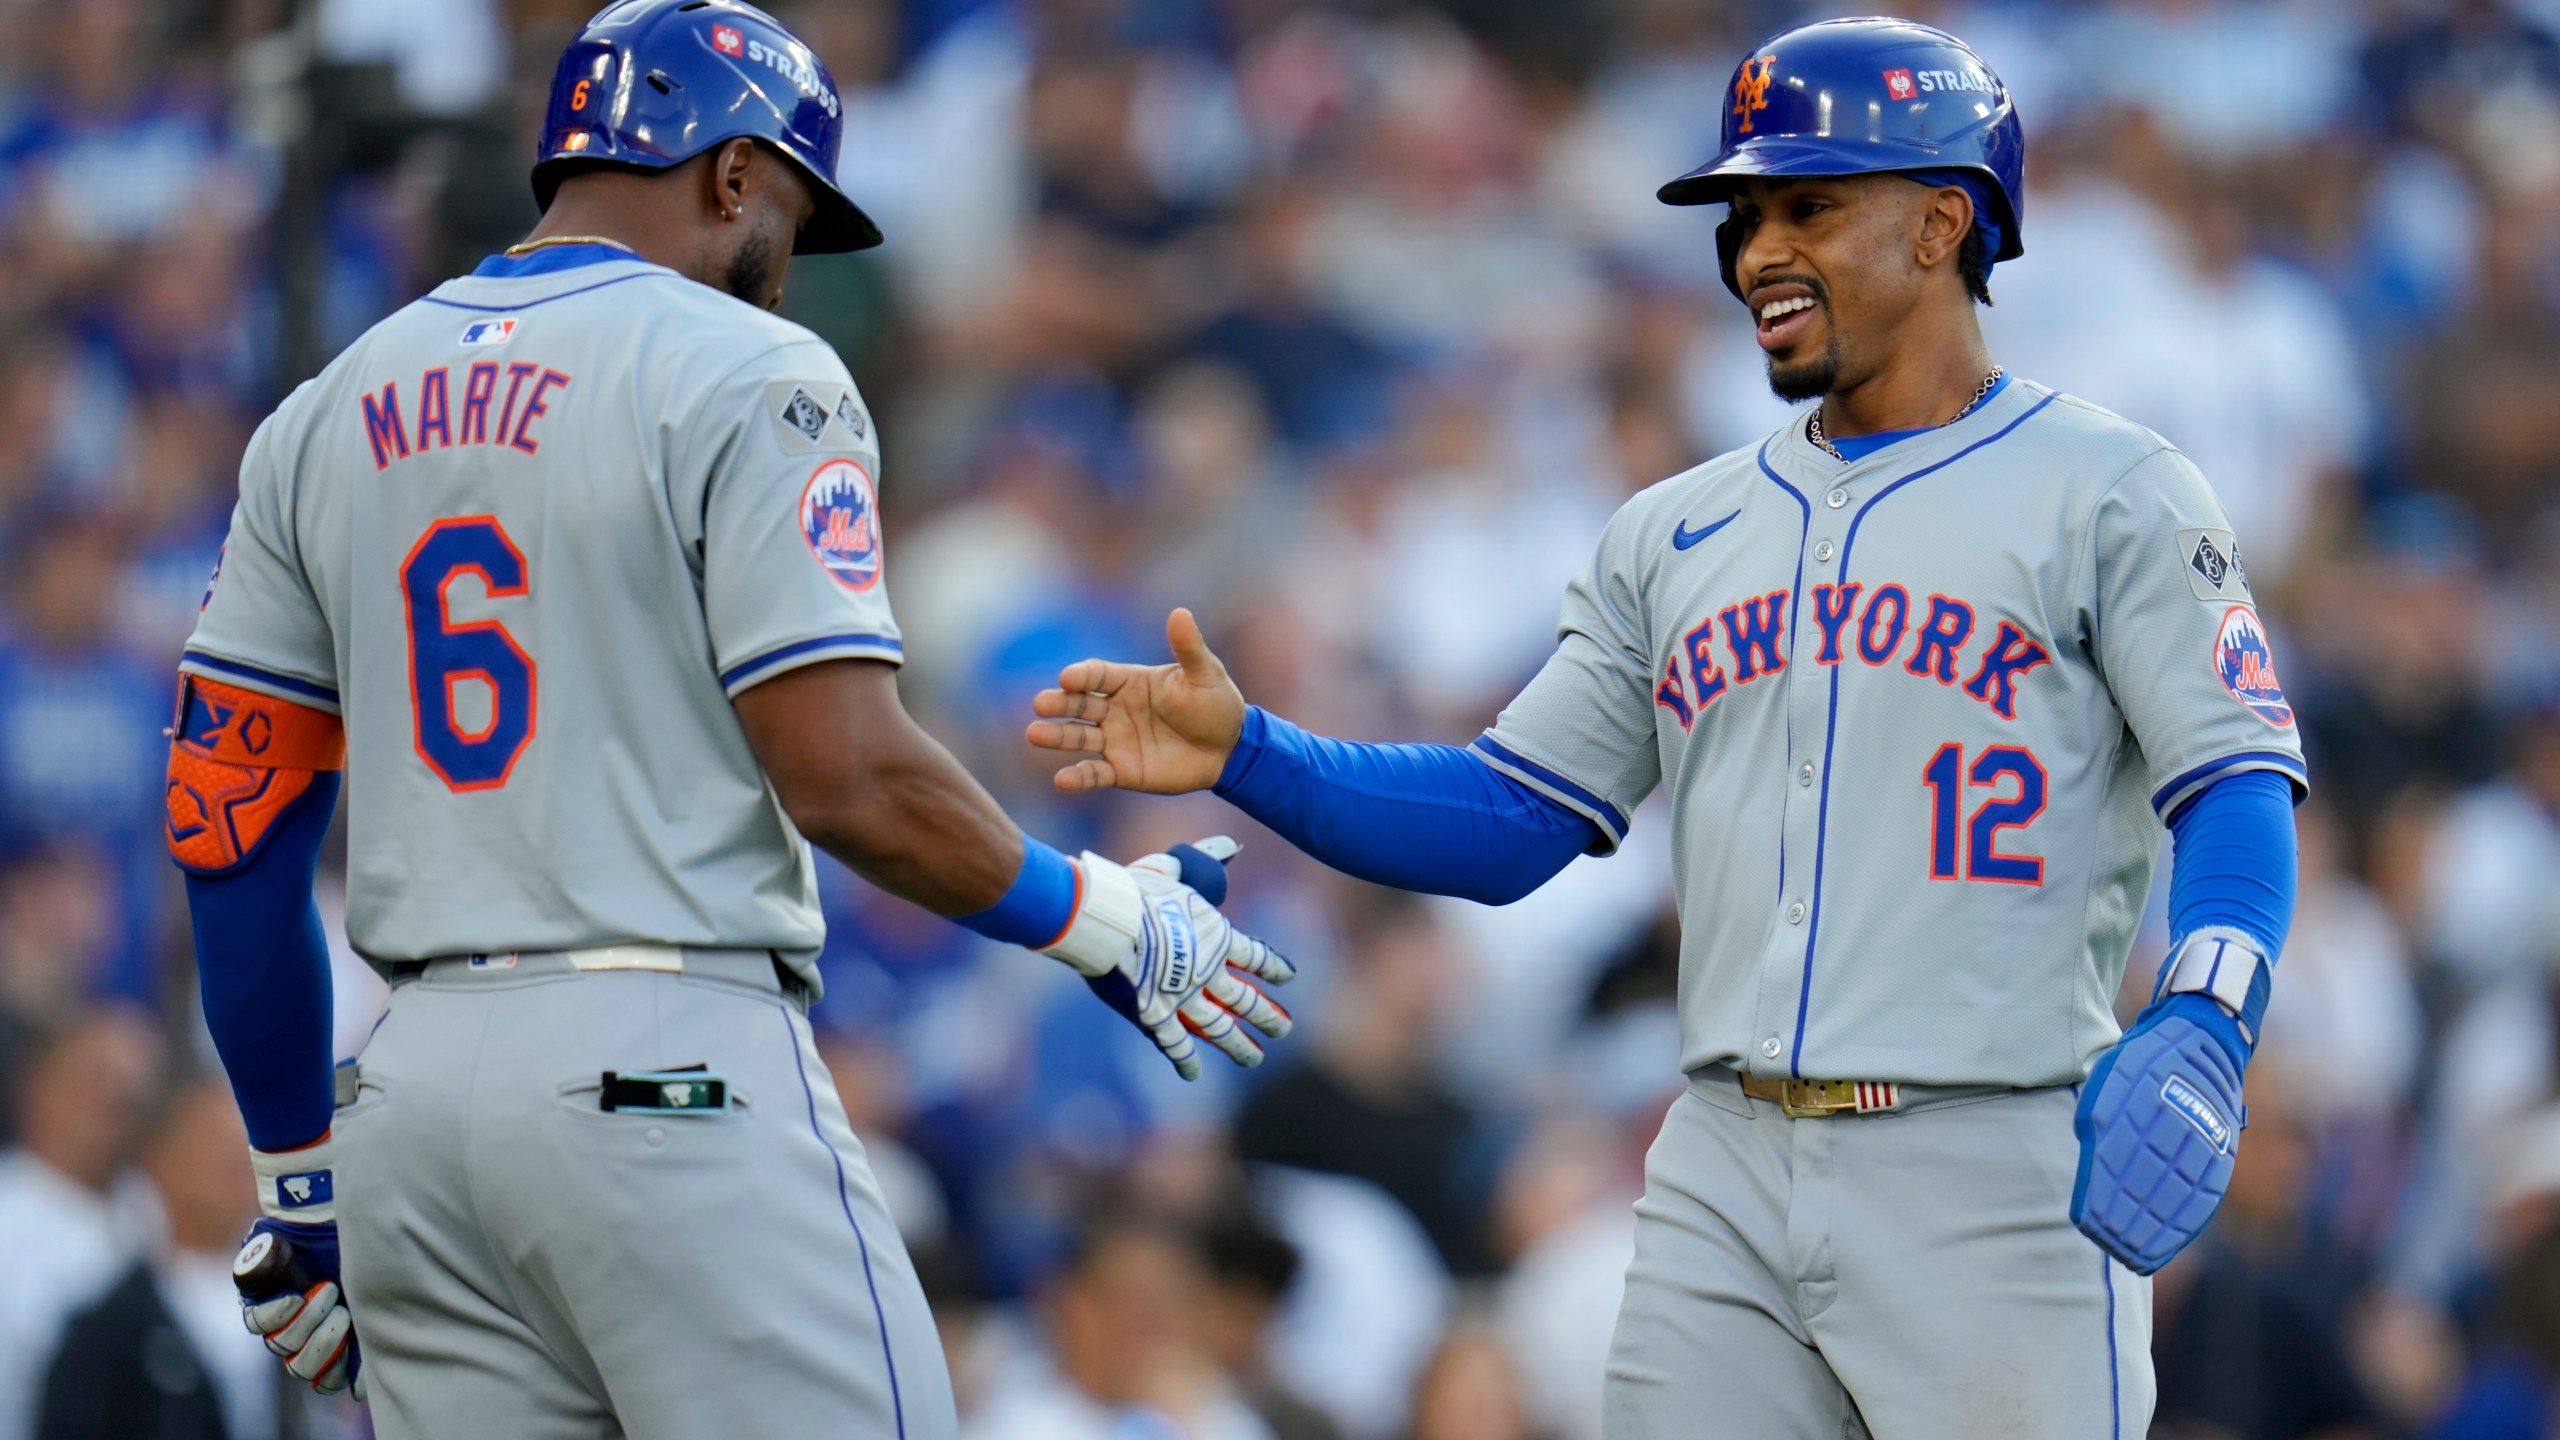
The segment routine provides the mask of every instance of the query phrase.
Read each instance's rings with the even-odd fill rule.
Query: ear
[[[1913,252],[1915,264],[1925,270],[1954,263],[1973,220],[1973,205],[1969,195],[1962,187],[1948,186],[1929,191],[1920,208]]]
[[[724,142],[712,151],[706,171],[710,193],[708,197],[715,220],[726,222],[744,219],[756,160],[755,144],[751,139],[740,137]]]

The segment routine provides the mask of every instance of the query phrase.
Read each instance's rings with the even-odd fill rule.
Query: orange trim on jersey
[[[347,748],[341,718],[300,704],[188,674],[182,675],[167,776],[167,843],[180,866],[195,873],[220,873],[243,862],[309,789],[317,773],[344,769]]]

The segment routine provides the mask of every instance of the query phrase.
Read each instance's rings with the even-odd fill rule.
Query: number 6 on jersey
[[[416,752],[450,789],[458,792],[502,787],[533,735],[537,703],[536,666],[501,623],[494,620],[455,624],[450,617],[449,587],[464,574],[477,575],[491,601],[527,595],[529,588],[525,559],[494,515],[441,519],[428,527],[402,565]],[[469,689],[485,688],[485,706],[468,706],[479,722],[468,726],[463,701]]]

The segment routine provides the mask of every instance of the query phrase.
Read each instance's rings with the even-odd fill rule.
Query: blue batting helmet
[[[1970,47],[1945,31],[1901,19],[1872,17],[1823,21],[1782,33],[1749,51],[1728,87],[1719,153],[1709,163],[1660,187],[1657,198],[1670,205],[1693,205],[1729,200],[1744,180],[1757,177],[1822,176],[1884,172],[1925,172],[1932,183],[1960,184],[1975,196],[1995,263],[2020,256],[2024,136],[2004,83]],[[1726,282],[1731,288],[1739,235],[1728,226],[1718,230]]]
[[[865,249],[882,243],[877,225],[836,185],[835,172],[843,135],[843,104],[833,78],[811,50],[770,15],[738,0],[622,0],[591,17],[558,60],[532,178],[537,201],[546,211],[564,175],[595,165],[655,171],[670,168],[729,139],[747,137],[766,142],[798,166],[815,187],[818,208],[796,237],[795,253],[829,253]]]

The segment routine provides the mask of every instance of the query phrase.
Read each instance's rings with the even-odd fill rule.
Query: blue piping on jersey
[[[1486,734],[1476,738],[1470,747],[1512,767],[1587,808],[1590,816],[1609,830],[1612,845],[1623,842],[1629,828],[1627,817],[1612,803],[1546,767],[1524,758]]]
[[[2179,774],[2156,791],[2151,801],[2152,808],[2166,821],[2169,817],[2161,808],[2181,795],[2196,792],[2206,778],[2240,767],[2271,767],[2282,771],[2295,782],[2295,801],[2298,805],[2307,792],[2307,770],[2303,762],[2286,753],[2273,751],[2243,751],[2203,763]]]
[[[806,1071],[806,1058],[801,1054],[799,1028],[793,1025],[790,1007],[778,1003],[776,1009],[782,1014],[793,1055],[795,1072],[803,1087],[811,1131],[833,1163],[841,1208],[857,1241],[866,1285],[873,1305],[892,1401],[896,1435],[904,1440],[903,1403],[885,1312],[878,1290],[867,1243],[850,1203],[849,1186],[843,1158],[820,1127],[813,1089]]]
[[[477,304],[447,299],[432,294],[420,298],[423,302],[469,311],[492,313],[513,313],[633,280],[670,277],[672,272],[653,268],[615,277],[574,289],[510,304],[497,305]]]
[[[487,256],[471,273],[475,278],[519,278],[563,271],[595,264],[627,260],[653,264],[627,247],[592,242],[544,244],[519,254],[500,253]]]
[[[1803,513],[1800,531],[1798,564],[1789,603],[1788,657],[1798,656],[1797,633],[1800,624],[1804,541],[1809,538],[1810,516],[1809,497],[1776,474],[1766,461],[1767,450],[1775,435],[1764,441],[1756,458],[1762,473],[1797,501]],[[1786,827],[1782,817],[1778,870],[1778,901],[1784,900],[1787,862]],[[1794,770],[1792,724],[1786,727],[1787,743],[1787,771]]]
[[[2106,1324],[2110,1379],[2111,1417],[2109,1440],[2122,1440],[2121,1369],[2116,1331],[2116,1303],[2112,1277],[2112,1258],[2102,1250],[2100,1254],[2102,1285],[2107,1296]]]
[[[753,657],[723,672],[720,677],[724,686],[732,685],[783,660],[825,648],[845,647],[886,651],[903,656],[902,642],[894,638],[868,633],[845,633],[818,637],[781,646]]]
[[[1822,884],[1826,859],[1828,793],[1832,776],[1839,693],[1839,667],[1834,666],[1830,676],[1820,791],[1817,813],[1817,849],[1807,924],[1808,934],[1800,986],[1798,1016],[1790,1054],[1790,1075],[1802,1079],[1802,1050],[1809,1009],[1810,986],[1822,905]],[[1885,485],[1857,510],[1840,545],[1838,577],[1845,584],[1855,538],[1864,516],[1891,493],[2003,439],[2052,402],[2057,394],[2051,392],[1993,434],[1966,446],[1946,458],[1909,473]]]
[[[292,693],[320,700],[334,707],[340,704],[340,693],[332,688],[244,663],[218,657],[199,650],[189,649],[184,652],[184,661],[206,669],[274,686]]]

